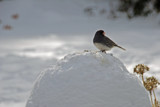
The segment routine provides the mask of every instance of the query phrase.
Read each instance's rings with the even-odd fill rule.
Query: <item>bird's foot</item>
[[[106,51],[105,50],[101,50],[102,53],[106,53]]]

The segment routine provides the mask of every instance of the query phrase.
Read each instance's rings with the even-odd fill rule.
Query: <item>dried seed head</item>
[[[142,75],[147,71],[149,71],[149,67],[145,65],[141,64],[139,64],[135,66],[134,71],[136,73]]]
[[[14,19],[18,19],[19,18],[19,14],[13,14],[12,17]]]
[[[5,25],[4,27],[3,25],[3,29],[7,30],[11,30],[12,28],[13,27],[9,25]]]
[[[159,84],[158,80],[154,77],[153,76],[151,77],[147,77],[145,83],[144,81],[144,86],[148,91],[152,91],[153,89],[157,88],[158,83]]]

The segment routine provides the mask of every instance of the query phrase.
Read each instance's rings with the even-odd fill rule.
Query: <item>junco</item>
[[[126,50],[112,41],[112,40],[105,36],[105,32],[102,30],[98,30],[95,34],[93,41],[94,44],[100,51],[105,52],[112,49],[113,47],[117,47],[123,49],[124,50]]]

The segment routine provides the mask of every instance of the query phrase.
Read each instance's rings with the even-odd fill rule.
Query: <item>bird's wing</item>
[[[103,41],[103,43],[109,47],[118,46],[117,44],[110,39],[108,37],[104,36]]]

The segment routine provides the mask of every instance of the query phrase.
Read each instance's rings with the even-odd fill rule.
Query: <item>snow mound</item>
[[[151,107],[150,103],[149,98],[147,93],[136,76],[133,75],[128,72],[122,62],[117,59],[110,54],[107,54],[99,52],[83,52],[69,55],[65,57],[61,60],[57,62],[55,66],[41,73],[36,82],[32,92],[27,102],[26,107]]]

